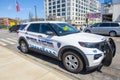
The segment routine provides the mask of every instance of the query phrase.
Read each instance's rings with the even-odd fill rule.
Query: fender
[[[59,60],[62,60],[62,56],[64,52],[64,51],[69,50],[73,50],[79,53],[79,54],[84,60],[86,67],[90,66],[89,65],[89,64],[88,60],[86,56],[80,49],[70,45],[71,46],[67,45],[69,46],[65,46],[60,49],[58,53],[58,56]]]
[[[28,46],[28,43],[24,37],[20,37],[18,41],[20,41],[18,42],[20,44],[21,39],[22,40],[24,40],[27,44]]]

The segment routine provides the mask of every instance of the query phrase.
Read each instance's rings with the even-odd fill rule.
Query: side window
[[[110,27],[110,23],[102,23],[101,22],[100,27]]]
[[[40,33],[46,34],[47,31],[52,31],[53,32],[50,27],[46,24],[41,24],[40,31]]]
[[[99,27],[99,23],[96,23],[91,26],[92,27]]]
[[[26,24],[25,25],[21,25],[19,29],[19,30],[23,30],[25,28]]]
[[[117,23],[111,23],[111,27],[119,27],[119,24]]]
[[[30,25],[27,30],[27,31],[39,33],[40,28],[40,24],[30,24]]]

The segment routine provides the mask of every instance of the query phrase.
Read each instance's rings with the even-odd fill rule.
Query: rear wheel
[[[74,52],[73,52],[67,51],[69,52],[65,52],[63,55],[63,64],[67,70],[74,73],[78,73],[82,71],[83,69],[83,62],[80,57],[79,55]]]
[[[23,53],[28,53],[29,51],[27,43],[23,40],[21,41],[20,42],[20,48]]]
[[[112,31],[108,34],[112,37],[115,37],[117,35],[115,31]]]
[[[89,30],[87,30],[84,32],[91,33],[91,31]]]

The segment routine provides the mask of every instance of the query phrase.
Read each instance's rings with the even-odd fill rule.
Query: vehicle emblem
[[[97,50],[93,50],[94,53],[97,53]]]

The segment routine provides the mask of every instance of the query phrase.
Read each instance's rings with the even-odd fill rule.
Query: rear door
[[[40,24],[38,23],[33,23],[28,26],[30,27],[28,27],[26,32],[25,33],[26,39],[28,43],[29,47],[29,48],[33,49],[37,49],[38,45],[38,39],[40,27]]]

